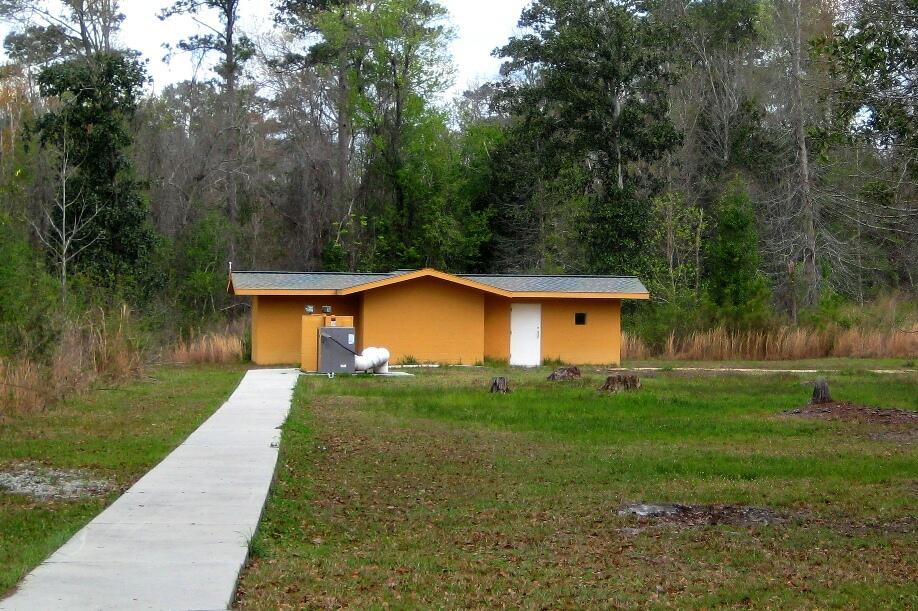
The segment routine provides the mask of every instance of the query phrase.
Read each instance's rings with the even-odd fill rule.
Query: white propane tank
[[[355,356],[355,370],[358,372],[370,372],[378,374],[385,374],[389,372],[388,367],[388,363],[390,356],[390,352],[384,348],[368,347],[359,355]]]

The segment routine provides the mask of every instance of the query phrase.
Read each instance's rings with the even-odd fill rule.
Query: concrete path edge
[[[1,611],[44,609],[123,609],[204,610],[227,609],[232,604],[241,571],[247,561],[251,536],[255,535],[275,475],[282,426],[288,414],[299,372],[294,369],[255,369],[247,372],[234,392],[221,407],[172,452],[26,577],[10,597],[0,601]]]

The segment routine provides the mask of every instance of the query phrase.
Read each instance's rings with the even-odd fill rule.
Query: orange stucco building
[[[648,291],[637,278],[618,276],[455,275],[429,269],[377,274],[307,272],[232,272],[229,287],[233,294],[252,297],[252,361],[262,365],[303,363],[303,310],[310,304],[317,310],[329,305],[335,315],[353,317],[358,350],[371,346],[388,348],[395,363],[411,360],[423,363],[476,364],[488,359],[507,361],[513,365],[534,366],[551,359],[580,364],[618,364],[621,358],[621,299],[649,299]]]

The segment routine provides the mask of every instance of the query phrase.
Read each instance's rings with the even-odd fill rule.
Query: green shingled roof
[[[645,287],[637,277],[626,276],[566,275],[460,275],[464,278],[511,292],[567,292],[576,293],[580,292],[589,293],[648,293]]]
[[[517,293],[538,292],[581,293],[608,293],[647,294],[647,290],[640,280],[631,276],[572,275],[523,275],[513,274],[491,275],[460,274],[459,277],[502,290]],[[232,285],[237,290],[270,290],[275,291],[292,290],[341,290],[410,273],[415,270],[400,270],[389,273],[285,272],[245,271],[233,271],[231,277]]]

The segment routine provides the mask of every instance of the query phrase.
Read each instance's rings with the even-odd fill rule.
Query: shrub
[[[718,203],[715,236],[707,246],[707,296],[712,313],[724,326],[735,329],[765,326],[769,320],[769,291],[765,280],[759,271],[760,260],[758,246],[758,240],[752,203],[742,183],[736,180],[730,184]]]
[[[35,359],[46,356],[52,345],[56,335],[53,313],[57,299],[54,289],[54,282],[44,269],[42,262],[29,244],[23,233],[16,228],[7,217],[0,215],[0,355],[24,357]]]

